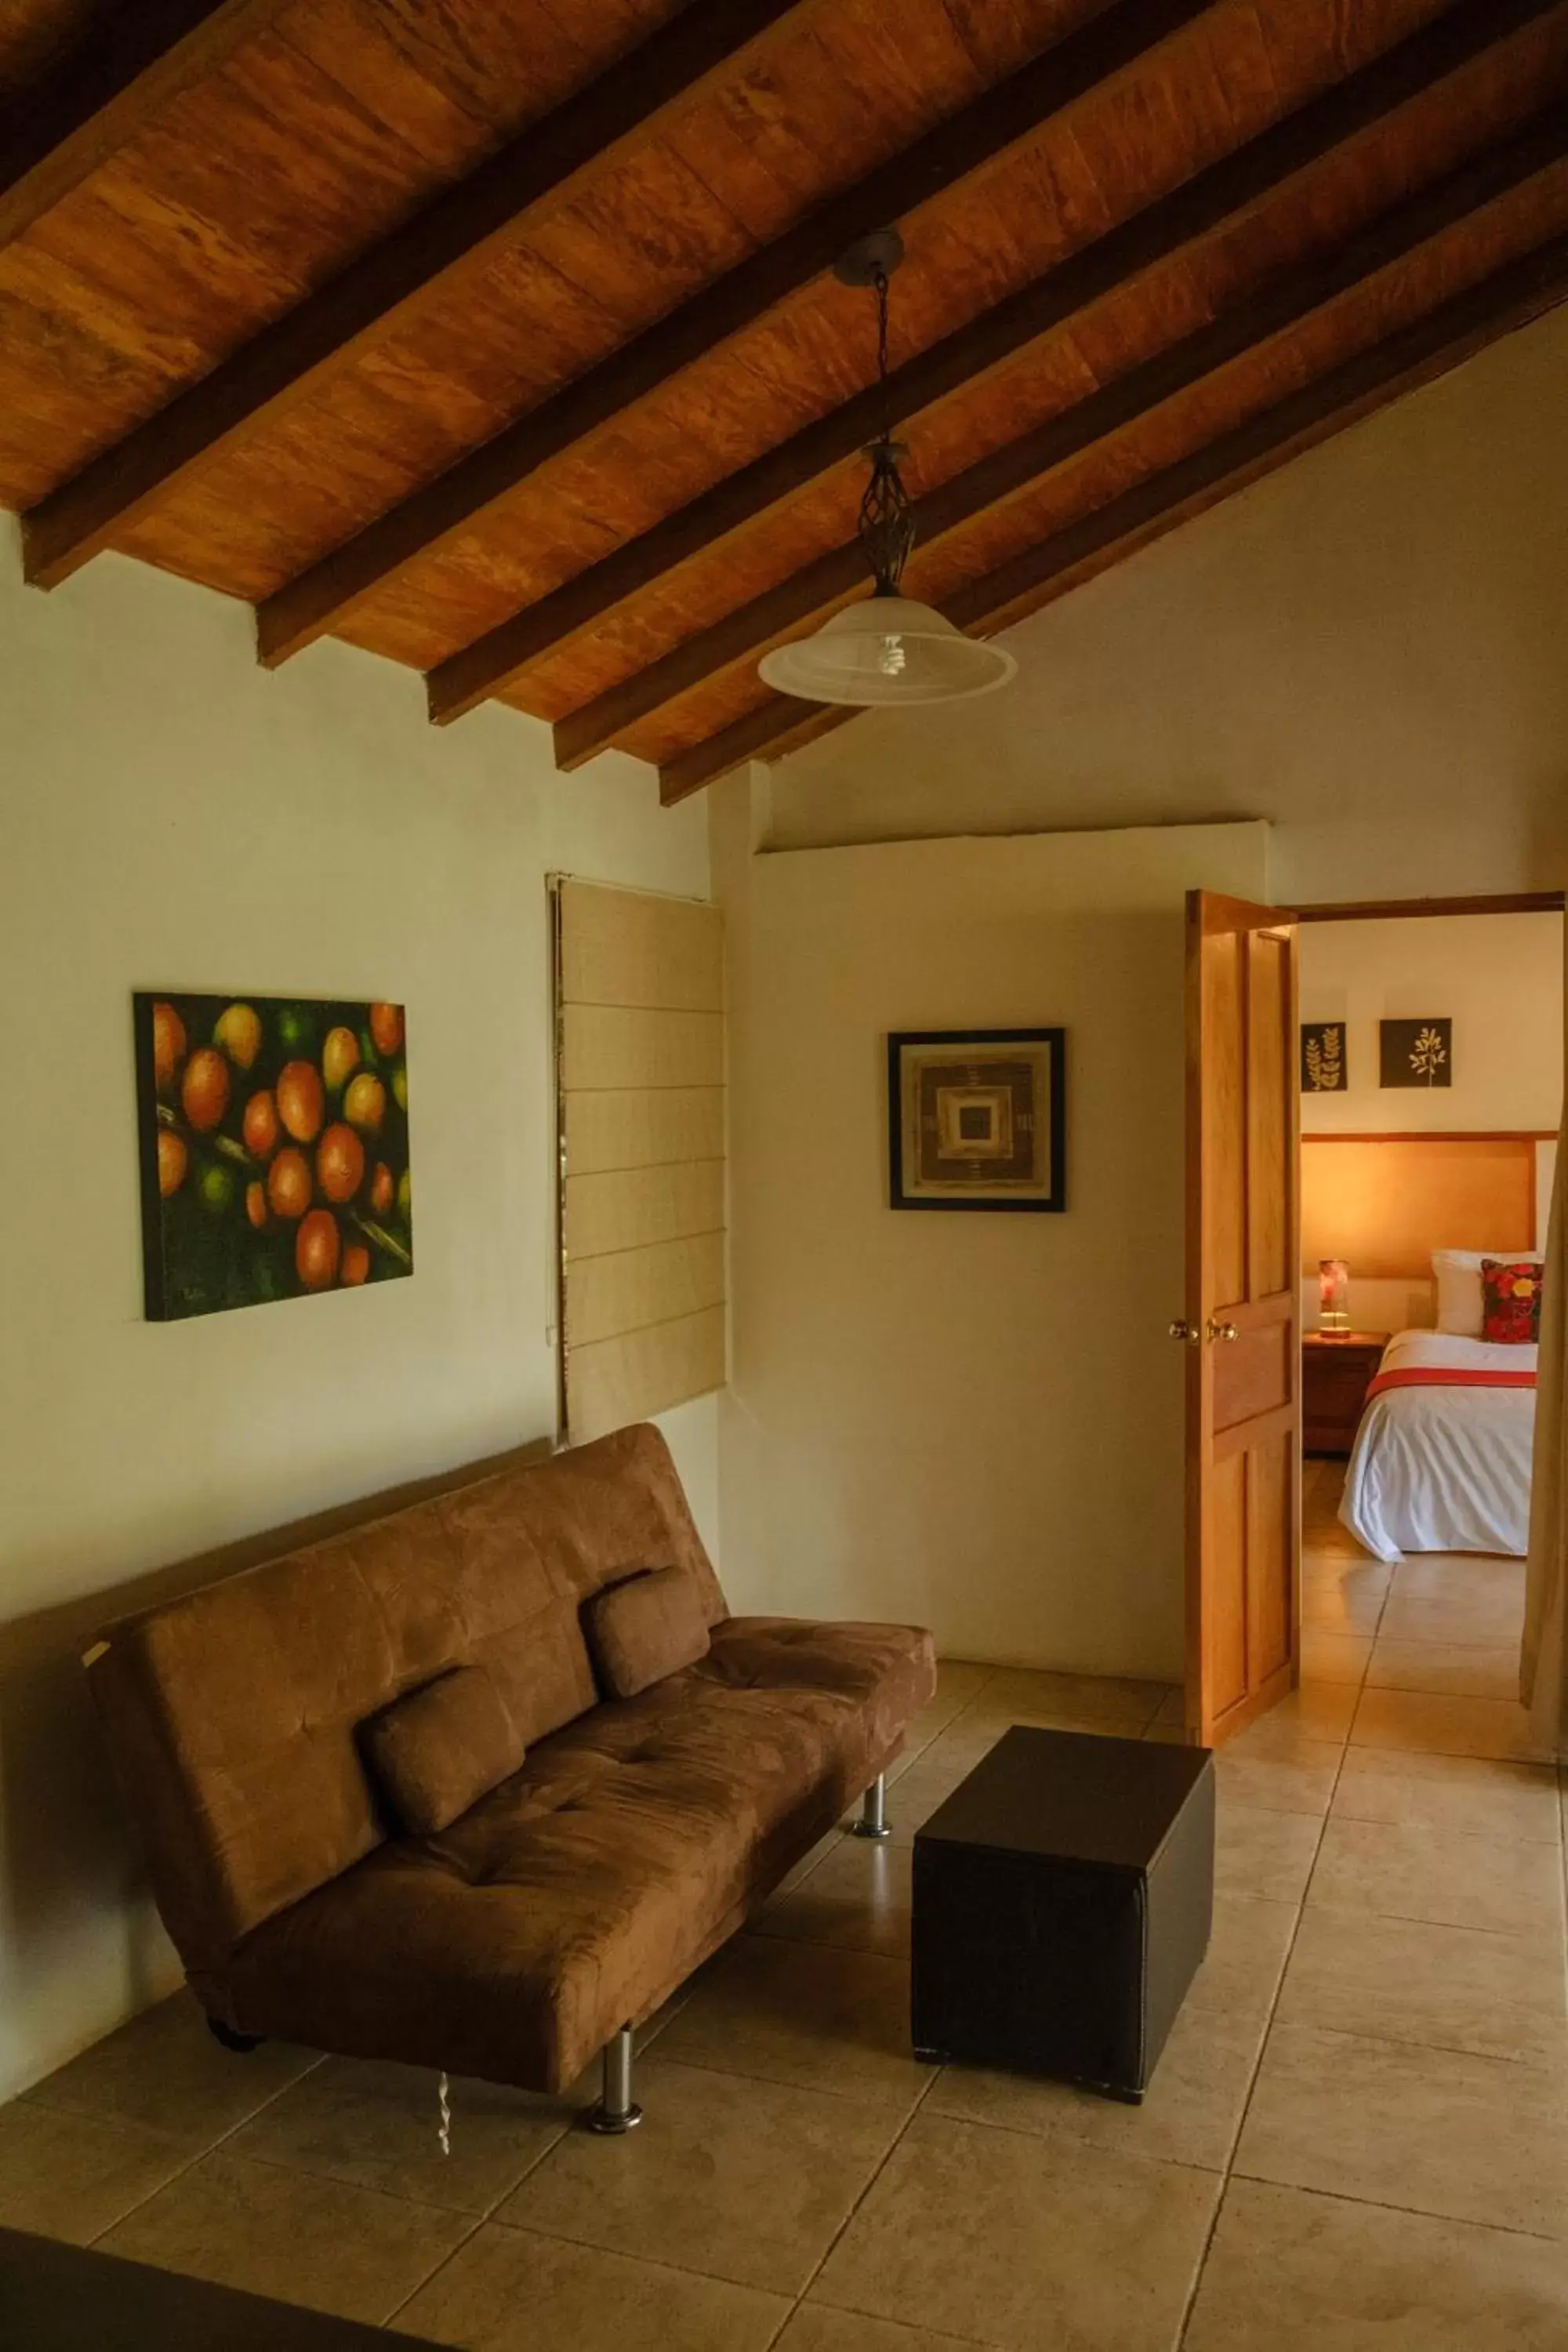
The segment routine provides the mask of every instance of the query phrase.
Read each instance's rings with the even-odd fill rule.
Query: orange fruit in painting
[[[341,1238],[336,1219],[327,1209],[312,1209],[300,1222],[296,1241],[296,1266],[300,1280],[310,1291],[329,1287],[337,1274],[340,1255]]]
[[[342,1253],[341,1266],[341,1281],[344,1286],[358,1286],[367,1280],[370,1269],[370,1254],[368,1248],[359,1244],[352,1244],[345,1247]]]
[[[364,1150],[360,1139],[352,1128],[339,1122],[327,1129],[317,1150],[316,1178],[327,1200],[345,1203],[358,1190],[364,1174]]]
[[[186,1037],[183,1021],[171,1004],[159,1001],[153,1007],[153,1041],[155,1083],[159,1092],[167,1092],[172,1088],[177,1070],[185,1052]]]
[[[339,1025],[330,1031],[324,1043],[322,1053],[322,1071],[327,1087],[335,1094],[344,1085],[360,1059],[359,1045],[354,1034],[346,1026]]]
[[[181,1087],[181,1105],[191,1126],[202,1133],[213,1131],[220,1124],[228,1105],[230,1084],[229,1068],[222,1054],[211,1047],[197,1048],[186,1064]]]
[[[259,1181],[253,1181],[247,1185],[246,1194],[246,1212],[250,1223],[258,1231],[266,1229],[271,1221],[266,1186]]]
[[[276,1087],[277,1108],[284,1127],[298,1142],[312,1142],[321,1129],[325,1106],[321,1076],[311,1063],[297,1060],[285,1065],[279,1076]]]
[[[380,1054],[389,1056],[396,1052],[402,1042],[404,1032],[404,1019],[401,1006],[384,1003],[375,1003],[368,1007],[368,1024],[374,1044]]]
[[[279,1127],[274,1099],[270,1090],[261,1089],[252,1096],[247,1105],[242,1122],[244,1145],[254,1159],[264,1160],[270,1157],[279,1139]]]
[[[385,1163],[377,1163],[373,1174],[369,1197],[371,1209],[378,1215],[384,1215],[392,1209],[395,1196],[394,1181],[389,1169]]]
[[[345,1094],[343,1107],[345,1117],[353,1125],[367,1134],[378,1133],[384,1120],[386,1105],[385,1090],[380,1079],[369,1072],[361,1072],[350,1084]]]
[[[310,1205],[313,1189],[310,1168],[302,1152],[291,1146],[280,1150],[272,1162],[267,1180],[267,1194],[271,1208],[279,1216],[291,1220],[302,1217]]]
[[[250,1070],[258,1056],[262,1043],[262,1024],[254,1008],[245,1003],[236,1003],[229,1006],[216,1024],[214,1033],[215,1043],[226,1050],[232,1061],[242,1069]]]
[[[159,1190],[163,1198],[169,1198],[178,1192],[184,1180],[188,1164],[187,1149],[182,1138],[169,1129],[160,1129],[157,1137],[157,1160]]]

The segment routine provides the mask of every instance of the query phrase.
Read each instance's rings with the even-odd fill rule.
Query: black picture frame
[[[996,1213],[1062,1213],[1068,1206],[1066,1030],[1059,1026],[889,1033],[887,1043],[888,1129],[889,1206],[895,1210]],[[950,1051],[955,1069],[975,1062],[977,1048],[990,1060],[1006,1065],[1006,1047],[1034,1048],[1030,1055],[1018,1057],[1038,1073],[1043,1056],[1044,1108],[1047,1123],[1045,1180],[1026,1194],[1012,1179],[1009,1190],[987,1190],[983,1175],[961,1190],[921,1190],[918,1170],[910,1171],[905,1148],[909,1104],[906,1089],[910,1049],[932,1048],[934,1059]],[[1031,1112],[1038,1107],[1037,1086],[1031,1097]]]
[[[1348,1024],[1342,1019],[1335,1021],[1302,1023],[1300,1029],[1300,1081],[1302,1096],[1348,1091]]]
[[[1453,1086],[1454,1043],[1452,1016],[1386,1019],[1380,1022],[1380,1087],[1385,1089],[1447,1089]]]

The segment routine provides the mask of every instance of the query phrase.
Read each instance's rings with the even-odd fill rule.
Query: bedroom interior
[[[1310,921],[1302,926],[1301,1240],[1305,1452],[1329,1462],[1348,1457],[1342,1516],[1367,1552],[1386,1561],[1425,1552],[1523,1557],[1528,1548],[1540,1285],[1562,1115],[1563,922],[1561,908],[1513,906]],[[1524,1314],[1483,1293],[1487,1266],[1515,1268]],[[1321,1498],[1332,1484],[1326,1467],[1315,1480]]]
[[[0,0],[0,957],[15,1146],[0,1244],[0,2340],[22,2352],[347,2352],[384,2341],[527,2352],[1560,2352],[1568,2336],[1568,1309],[1555,1194],[1565,1046],[1568,0]]]

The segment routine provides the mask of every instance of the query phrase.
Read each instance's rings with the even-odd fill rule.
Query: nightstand
[[[1302,1336],[1302,1444],[1306,1454],[1342,1456],[1351,1454],[1369,1386],[1377,1370],[1390,1334],[1361,1331],[1313,1332]]]

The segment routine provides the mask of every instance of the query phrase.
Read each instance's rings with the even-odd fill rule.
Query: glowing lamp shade
[[[1349,1282],[1349,1267],[1345,1259],[1331,1258],[1319,1261],[1320,1327],[1326,1331],[1347,1329],[1349,1324],[1348,1300]]]
[[[1016,658],[997,646],[970,638],[930,605],[900,596],[878,593],[835,614],[815,634],[774,649],[759,662],[760,676],[774,690],[803,699],[851,706],[921,705],[984,694],[1005,685],[1016,673]]]

